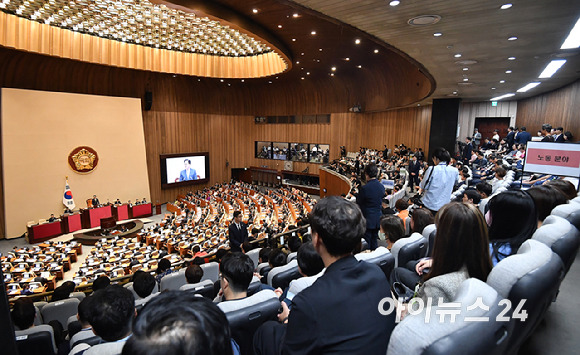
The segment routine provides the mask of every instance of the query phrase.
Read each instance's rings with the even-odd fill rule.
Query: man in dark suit
[[[378,169],[375,163],[369,163],[364,170],[367,183],[359,189],[360,191],[357,197],[357,203],[360,207],[363,214],[366,220],[366,232],[364,237],[368,244],[371,251],[377,248],[378,244],[377,240],[380,227],[380,219],[382,215],[382,208],[381,204],[382,200],[385,195],[385,188],[377,179]]]
[[[554,138],[554,142],[559,143],[563,143],[565,142],[563,134],[563,127],[557,127],[555,130]]]
[[[247,225],[243,223],[242,219],[243,215],[240,211],[235,211],[233,215],[235,217],[230,224],[228,229],[229,235],[229,240],[230,248],[232,252],[241,252],[241,246],[248,238]]]
[[[100,204],[100,203],[96,195],[93,195],[92,202],[91,200],[92,204],[92,207],[95,208],[99,206]]]
[[[508,133],[505,139],[510,151],[511,151],[513,144],[514,146],[515,138],[515,134],[514,127],[509,127],[508,129]]]
[[[411,189],[412,192],[414,188],[414,184],[419,185],[419,174],[421,166],[421,164],[418,160],[416,155],[413,155],[412,158],[411,162],[409,164],[409,185]]]
[[[377,309],[385,297],[391,297],[386,277],[379,267],[373,264],[357,260],[352,254],[366,228],[360,209],[355,205],[337,196],[332,196],[321,200],[309,215],[309,219],[312,230],[312,244],[323,261],[326,271],[313,285],[303,290],[293,298],[291,311],[282,301],[283,312],[279,315],[279,320],[287,323],[286,328],[274,322],[265,323],[257,332],[254,338],[255,354],[385,354],[390,335],[395,325],[396,311],[382,317]]]
[[[466,137],[465,142],[466,144],[464,148],[463,147],[462,159],[464,164],[467,165],[469,164],[473,150],[472,142],[472,138],[470,137]]]
[[[524,126],[519,129],[521,130],[518,134],[516,138],[516,143],[520,144],[527,145],[527,142],[532,140],[531,134],[530,133],[526,131],[526,127]]]
[[[551,134],[552,127],[551,124],[546,124],[543,124],[541,128],[541,132],[543,137],[541,141],[542,142],[554,142],[554,139],[552,135]]]

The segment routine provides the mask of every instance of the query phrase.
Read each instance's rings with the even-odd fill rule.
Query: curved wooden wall
[[[327,196],[339,196],[343,194],[348,194],[352,187],[350,181],[344,176],[334,171],[324,168],[320,168],[320,197],[323,198]]]
[[[356,151],[361,146],[380,149],[386,144],[391,147],[397,143],[427,149],[430,123],[430,106],[361,114],[345,113],[347,106],[341,98],[340,86],[330,82],[324,83],[326,91],[320,92],[315,83],[289,82],[276,89],[263,80],[252,83],[235,82],[230,87],[216,79],[201,79],[146,72],[85,63],[0,48],[0,83],[1,87],[141,98],[147,89],[154,93],[152,111],[143,111],[143,119],[151,197],[153,202],[173,201],[177,194],[184,194],[192,188],[177,188],[165,190],[160,189],[159,154],[206,151],[210,153],[211,184],[230,180],[230,169],[265,165],[270,168],[283,169],[283,161],[254,159],[254,141],[274,141],[330,144],[331,159],[339,157],[339,147],[344,144],[349,151]],[[254,115],[271,114],[283,114],[332,113],[330,124],[254,124]],[[294,163],[294,171],[301,171],[308,167],[311,173],[318,173],[319,164]]]
[[[264,77],[281,73],[289,69],[292,65],[291,60],[282,52],[272,52],[259,55],[244,57],[232,57],[180,52],[149,47],[117,41],[80,33],[29,20],[5,13],[0,12],[0,46],[59,57],[100,64],[127,68],[188,75],[223,78],[253,78]]]
[[[519,126],[526,126],[528,133],[529,131],[533,136],[538,129],[539,131],[543,123],[549,123],[554,127],[562,126],[565,131],[570,131],[574,136],[576,141],[580,140],[580,80],[579,80],[563,88],[541,95],[528,99],[518,101],[517,106],[516,124]]]

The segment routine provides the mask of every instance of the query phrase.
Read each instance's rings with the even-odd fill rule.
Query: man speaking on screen
[[[196,170],[191,168],[191,163],[190,159],[185,159],[184,162],[185,169],[180,172],[179,182],[180,181],[196,180],[197,178]]]

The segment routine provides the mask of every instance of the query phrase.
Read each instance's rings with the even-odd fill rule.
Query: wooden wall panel
[[[526,126],[528,132],[534,135],[537,130],[540,130],[542,124],[546,123],[550,123],[553,127],[562,126],[565,131],[569,131],[574,135],[576,142],[580,137],[580,80],[565,87],[555,91],[524,100],[518,101],[518,107],[516,121],[517,126]]]

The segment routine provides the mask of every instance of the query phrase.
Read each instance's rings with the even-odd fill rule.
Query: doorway
[[[489,138],[491,140],[494,134],[494,130],[498,128],[500,139],[507,137],[507,130],[509,126],[510,121],[510,117],[475,117],[475,128],[479,128],[478,129],[482,136],[482,145],[485,138]]]

